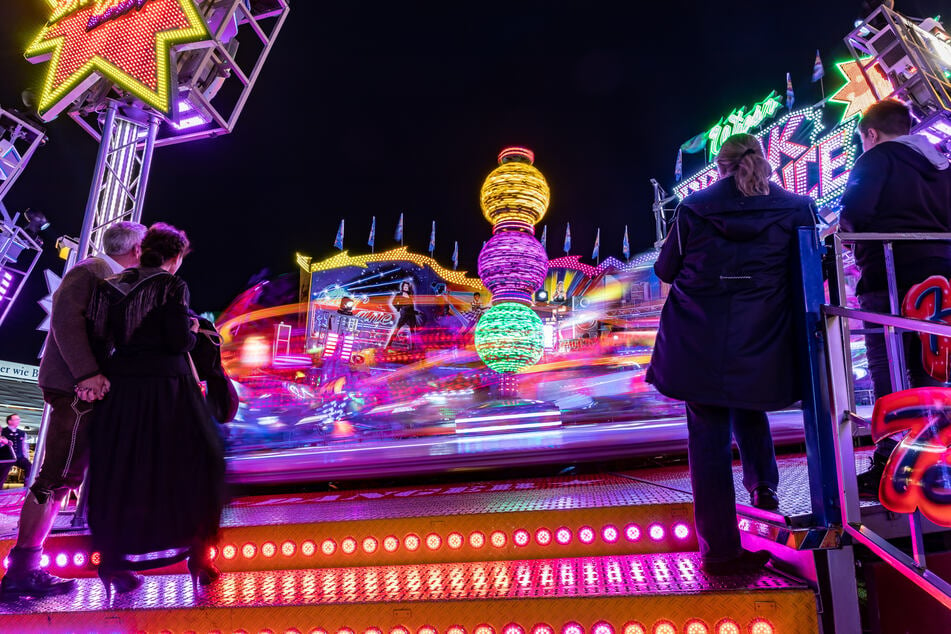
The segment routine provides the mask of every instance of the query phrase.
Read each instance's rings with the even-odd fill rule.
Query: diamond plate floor
[[[696,553],[669,554],[303,570],[224,574],[218,583],[194,593],[187,576],[161,575],[148,578],[140,590],[116,597],[110,607],[98,579],[80,580],[76,593],[66,597],[0,604],[4,631],[149,631],[258,631],[334,632],[341,631],[407,634],[429,628],[424,634],[472,632],[509,631],[507,625],[520,625],[522,634],[541,621],[560,631],[573,621],[585,629],[601,622],[620,632],[635,620],[647,627],[666,620],[676,629],[699,619],[709,626],[728,619],[746,631],[761,620],[770,624],[774,633],[817,632],[814,593],[799,583],[775,572],[710,579],[702,573]]]
[[[809,491],[807,460],[804,455],[782,455],[777,457],[780,477],[778,491],[780,506],[776,513],[792,520],[807,518],[811,516],[811,501]],[[692,489],[688,470],[684,467],[668,467],[664,468],[639,470],[626,472],[622,475],[634,481],[657,485],[678,493],[688,494],[692,500]],[[749,506],[749,495],[742,483],[742,468],[739,462],[733,464],[734,486],[738,505]],[[861,473],[868,469],[872,448],[856,448],[855,453],[856,472]],[[878,507],[879,503],[872,501],[861,501],[862,508]]]

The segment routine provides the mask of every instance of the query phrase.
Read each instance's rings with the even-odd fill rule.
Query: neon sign
[[[906,295],[902,307],[902,314],[908,317],[938,323],[951,324],[951,280],[937,274],[912,287]],[[922,365],[929,375],[943,383],[947,383],[951,378],[951,368],[948,363],[951,358],[951,338],[922,332],[918,333],[921,341],[922,351]]]
[[[820,207],[831,202],[843,192],[850,172],[857,157],[854,135],[858,121],[854,118],[844,122],[820,138],[824,128],[822,121],[823,109],[819,106],[790,113],[756,135],[763,144],[767,160],[774,169],[772,180],[792,192],[814,198]],[[673,190],[682,199],[692,193],[703,190],[720,179],[715,165],[709,165],[699,173],[677,185]]]
[[[951,526],[951,495],[944,484],[951,456],[951,388],[916,388],[893,393],[878,399],[873,410],[872,435],[876,441],[893,434],[908,431],[887,461],[879,489],[879,495],[883,506],[896,513],[912,513],[917,507],[930,521],[943,526]]]
[[[829,101],[846,105],[846,109],[841,118],[843,122],[853,117],[859,116],[870,106],[878,101],[876,94],[884,97],[893,93],[894,87],[881,67],[876,63],[865,69],[871,81],[875,91],[870,87],[861,70],[861,64],[865,64],[870,58],[865,58],[860,62],[854,60],[836,63],[836,67],[846,80],[846,84],[829,97]]]
[[[708,131],[707,136],[711,161],[715,158],[725,141],[734,134],[745,133],[754,128],[760,126],[763,122],[772,117],[782,108],[782,100],[774,91],[762,101],[757,103],[747,111],[745,106],[734,110],[725,117],[721,118],[719,122]]]
[[[50,0],[51,18],[25,52],[26,56],[33,63],[50,62],[39,99],[38,110],[47,120],[55,116],[102,77],[154,108],[168,115],[172,114],[173,65],[171,61],[171,48],[177,45],[202,41],[210,38],[206,25],[191,0]]]

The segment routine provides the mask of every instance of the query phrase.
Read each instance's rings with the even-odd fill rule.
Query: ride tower
[[[32,63],[49,62],[37,104],[38,115],[46,122],[65,112],[100,143],[76,255],[79,260],[99,250],[103,232],[114,223],[127,220],[140,222],[154,148],[231,133],[289,12],[289,0],[49,0],[50,18],[24,53]]]
[[[214,137],[231,133],[290,10],[289,0],[47,0],[51,15],[24,53],[31,63],[48,63],[36,105],[38,117],[48,122],[65,112],[100,143],[78,242],[65,236],[57,243],[69,246],[64,274],[76,262],[100,251],[105,229],[120,221],[141,221],[154,150],[162,146]],[[40,465],[44,453],[49,411],[45,406],[34,459]],[[72,523],[75,527],[85,525],[82,500]]]

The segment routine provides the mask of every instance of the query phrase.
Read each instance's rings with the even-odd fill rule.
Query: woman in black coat
[[[705,571],[715,575],[760,569],[768,561],[768,552],[750,553],[742,550],[736,521],[733,483],[731,429],[739,448],[744,472],[744,484],[755,507],[777,509],[778,471],[766,411],[781,409],[801,399],[793,311],[798,258],[796,244],[798,227],[816,228],[812,199],[789,193],[769,180],[772,170],[756,137],[742,133],[728,138],[716,159],[721,179],[709,188],[685,198],[654,267],[659,278],[671,286],[663,311],[647,378],[663,395],[686,401],[689,461],[695,502],[695,519]]]
[[[215,542],[225,497],[223,448],[214,423],[207,410],[187,353],[195,346],[198,321],[190,315],[188,285],[175,275],[189,246],[185,233],[159,222],[148,230],[142,244],[141,265],[101,282],[91,299],[90,310],[95,340],[109,356],[103,363],[111,385],[109,394],[94,410],[90,436],[89,501],[88,519],[94,547],[102,553],[99,575],[108,593],[134,590],[142,581],[132,570],[158,567],[186,557],[194,582],[210,583],[220,574],[210,561],[209,546]]]

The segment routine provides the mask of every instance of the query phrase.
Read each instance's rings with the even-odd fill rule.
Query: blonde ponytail
[[[743,196],[765,195],[769,193],[769,179],[773,171],[772,167],[764,157],[762,148],[758,140],[754,136],[747,134],[737,134],[728,138],[724,143],[717,157],[716,162],[721,173],[725,176],[734,176],[737,188]]]

